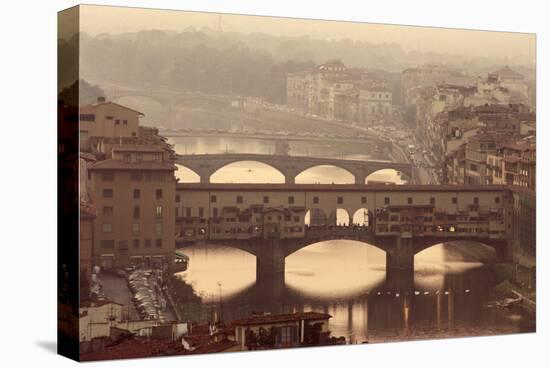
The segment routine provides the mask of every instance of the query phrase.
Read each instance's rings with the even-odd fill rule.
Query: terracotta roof
[[[92,219],[96,217],[97,213],[95,206],[93,204],[82,202],[80,202],[80,218],[83,219]]]
[[[80,158],[85,160],[92,161],[96,161],[96,158],[94,154],[84,152],[80,152]]]
[[[490,73],[490,75],[497,75],[501,77],[516,78],[523,78],[523,75],[511,69],[509,66],[506,66],[502,68],[497,70]]]
[[[80,304],[80,307],[99,307],[110,304],[114,304],[116,305],[123,306],[122,304],[115,302],[111,300],[94,300],[90,301],[87,301]]]
[[[95,108],[111,104],[116,106],[122,108],[135,112],[141,116],[145,116],[143,113],[123,105],[111,101],[108,101],[104,102],[100,102],[88,105],[83,106],[82,105],[81,110],[84,110],[88,108]]]
[[[502,147],[503,148],[521,151],[537,150],[535,144],[525,144],[513,143],[509,143],[507,144],[503,144]]]
[[[175,165],[167,162],[148,161],[136,162],[128,162],[120,160],[110,159],[97,162],[90,167],[89,170],[143,170],[162,171],[166,170],[168,171],[172,171],[176,170]]]
[[[155,339],[134,338],[130,339],[126,339],[116,344],[108,346],[102,351],[86,353],[80,355],[80,361],[88,361],[107,360],[133,358],[141,358],[162,355],[173,355],[180,351],[183,347],[181,343],[166,339]]]
[[[311,312],[296,312],[298,313],[288,314],[266,315],[255,315],[248,318],[233,321],[231,325],[238,326],[257,325],[279,323],[283,323],[299,321],[304,320],[326,320],[332,317],[331,315],[323,313]]]

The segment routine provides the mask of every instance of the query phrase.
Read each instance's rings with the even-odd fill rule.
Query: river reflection
[[[191,258],[188,271],[177,274],[202,298],[202,305],[188,309],[187,318],[208,321],[220,313],[226,321],[249,316],[254,311],[277,313],[314,310],[332,315],[329,324],[333,336],[345,336],[348,340],[376,342],[380,341],[455,336],[486,335],[534,331],[534,318],[520,312],[488,307],[493,288],[500,280],[487,267],[475,262],[448,261],[451,250],[443,245],[436,246],[415,255],[415,273],[386,273],[384,252],[372,246],[353,241],[334,240],[311,245],[287,257],[285,274],[279,278],[256,279],[256,258],[240,250],[214,245],[196,245],[181,249]],[[212,182],[285,182],[274,169],[256,162],[246,162],[223,168],[212,176]],[[354,179],[334,167],[319,167],[305,171],[297,181],[303,183],[351,183]],[[176,150],[181,153],[219,153],[237,147],[228,143],[231,139],[194,139],[183,146],[176,144]],[[240,152],[269,154],[269,143],[262,141],[242,142]],[[404,183],[394,171],[381,171],[367,179]],[[180,168],[178,174],[182,182],[193,182],[192,173]],[[338,156],[338,149],[325,150],[324,155]],[[353,158],[367,158],[358,147]],[[301,147],[302,151],[317,147]]]
[[[212,312],[221,312],[226,321],[248,316],[255,311],[278,313],[310,310],[332,314],[329,324],[333,335],[351,338],[360,342],[367,340],[371,342],[412,338],[476,335],[486,335],[527,331],[531,330],[533,320],[521,313],[488,307],[491,296],[490,291],[499,281],[491,271],[479,263],[440,263],[441,254],[444,250],[441,246],[424,252],[421,259],[417,259],[416,270],[409,289],[402,286],[408,282],[407,274],[392,274],[398,281],[388,279],[382,251],[361,243],[350,241],[329,241],[309,246],[287,257],[285,278],[256,280],[255,257],[242,251],[213,245],[199,245],[182,249],[192,259],[188,271],[178,274],[203,298],[203,307],[199,312],[189,316],[207,321],[215,317]]]

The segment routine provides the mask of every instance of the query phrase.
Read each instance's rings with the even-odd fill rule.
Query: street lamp
[[[222,285],[221,281],[218,281],[217,284],[219,288],[219,295],[220,313],[220,321],[224,320],[223,319],[223,311],[222,294]]]

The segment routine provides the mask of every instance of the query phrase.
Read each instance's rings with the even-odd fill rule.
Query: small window
[[[199,207],[199,217],[202,217],[200,218],[204,217],[204,209],[203,207]]]
[[[133,218],[135,219],[139,219],[140,217],[140,207],[138,206],[134,206],[133,211]]]
[[[494,202],[496,203],[494,204],[499,204],[500,202],[500,197],[495,197]]]
[[[113,181],[114,179],[114,172],[102,172],[101,177],[102,177],[102,181]]]
[[[125,119],[124,121],[123,119],[123,124],[126,125],[127,125],[128,121]]]
[[[289,196],[288,199],[288,203],[290,204],[294,204],[294,196]]]
[[[104,189],[103,192],[103,198],[112,198],[113,196],[113,190],[111,189]]]
[[[457,197],[453,197],[452,200],[452,204],[457,204]]]
[[[180,201],[180,195],[178,195],[180,194],[176,195],[176,203],[179,203]]]
[[[126,240],[123,240],[119,241],[119,250],[128,250],[128,244]]]
[[[108,216],[113,215],[113,207],[111,206],[104,206],[102,211],[103,215],[104,215]]]
[[[413,198],[412,197],[408,197],[407,201],[409,205],[410,204],[413,204]]]
[[[319,197],[315,196],[314,198],[313,196],[313,203],[315,204],[319,204]]]
[[[362,204],[366,204],[367,200],[367,198],[365,197],[361,197],[361,202]]]
[[[212,195],[211,198],[211,203],[215,203],[217,202],[217,198],[216,195]]]
[[[103,223],[102,227],[103,233],[112,233],[112,223]]]
[[[431,205],[435,205],[436,201],[434,197],[431,197],[430,199],[430,203]]]
[[[238,204],[242,204],[243,202],[243,196],[239,196],[241,195],[237,196],[236,201]]]
[[[162,199],[163,195],[163,190],[161,189],[157,189],[156,192],[156,199]]]
[[[134,239],[133,242],[133,247],[135,248],[139,248],[140,246],[140,240],[138,239]]]
[[[140,227],[139,223],[133,223],[132,226],[132,232],[134,235],[138,235],[140,231]]]
[[[162,239],[156,239],[155,244],[157,248],[161,248],[162,246]]]
[[[155,222],[155,232],[157,236],[161,236],[162,234],[162,224],[161,222],[157,222],[156,224]]]
[[[156,206],[156,210],[155,213],[157,218],[158,218],[162,217],[163,211],[163,207],[161,206]]]
[[[218,217],[218,208],[213,208],[213,217],[216,218]]]
[[[149,239],[145,239],[145,247],[151,247],[151,240]]]
[[[263,199],[263,203],[265,204],[269,203],[269,196],[264,196]]]
[[[135,199],[139,199],[140,197],[140,189],[134,189],[133,192],[133,198]]]
[[[473,199],[473,203],[476,205],[480,204],[479,203],[479,199],[478,197],[474,197]]]
[[[120,124],[120,120],[118,119],[116,119],[115,122],[116,125],[119,125]]]
[[[95,115],[93,114],[80,114],[80,121],[87,121],[91,122],[95,121]]]
[[[390,204],[390,198],[389,197],[385,197],[384,200],[384,204]]]
[[[100,244],[101,248],[109,249],[113,249],[114,247],[114,240],[101,240]]]
[[[343,201],[343,197],[337,197],[337,204],[343,204],[344,200]]]

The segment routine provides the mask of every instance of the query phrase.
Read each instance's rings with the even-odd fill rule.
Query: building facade
[[[359,123],[366,125],[383,124],[393,117],[392,94],[387,85],[387,81],[380,77],[376,72],[358,68],[348,68],[339,60],[331,60],[318,66],[313,70],[287,74],[287,106],[300,110],[307,114],[324,118]]]
[[[306,237],[309,231],[319,226],[335,232],[339,225],[334,218],[337,209],[347,213],[349,221],[341,226],[352,226],[357,213],[368,213],[368,220],[360,220],[368,223],[369,228],[376,236],[413,236],[442,237],[476,236],[482,239],[504,239],[512,228],[508,225],[506,213],[510,208],[510,193],[497,187],[474,186],[458,189],[454,186],[427,189],[422,187],[375,186],[342,191],[330,185],[282,185],[276,188],[264,185],[247,185],[246,189],[237,185],[201,184],[180,184],[177,190],[188,214],[202,213],[202,220],[193,219],[181,222],[179,242],[194,242],[204,240],[239,240],[275,238],[286,239]],[[305,221],[309,216],[309,224]],[[313,221],[314,213],[317,219]]]
[[[134,146],[113,149],[111,158],[99,161],[90,168],[91,178],[97,212],[94,228],[94,263],[104,268],[123,267],[133,263],[141,263],[151,266],[158,266],[171,263],[175,248],[175,191],[176,183],[174,172],[176,168],[172,162],[165,160],[164,150],[151,147]]]
[[[138,136],[139,124],[139,117],[144,115],[142,113],[116,103],[110,101],[106,101],[104,97],[99,97],[97,103],[80,107],[79,123],[79,131],[80,147],[81,151],[89,151],[92,147],[93,138],[112,139],[118,139],[135,138]]]

